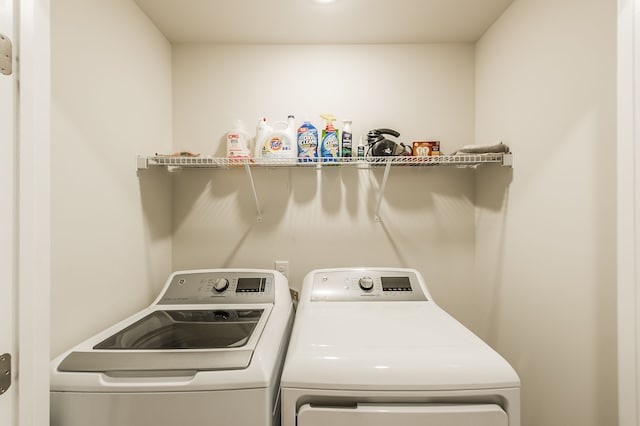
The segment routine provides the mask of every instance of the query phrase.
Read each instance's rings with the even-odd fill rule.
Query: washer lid
[[[282,378],[282,386],[289,388],[339,389],[350,390],[449,390],[510,387],[519,386],[518,376],[508,363],[495,351],[435,304],[430,302],[379,303],[341,302],[337,303],[308,303],[298,311]]]
[[[89,351],[72,351],[60,364],[58,371],[96,372],[170,370],[204,370],[243,369],[249,365],[254,347],[247,345],[253,333],[259,332],[257,327],[264,309],[241,309],[237,310],[217,309],[215,310],[156,310],[98,343]]]

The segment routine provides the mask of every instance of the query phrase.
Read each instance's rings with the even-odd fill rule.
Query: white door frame
[[[18,32],[19,84],[18,119],[18,163],[17,178],[18,210],[17,238],[18,324],[18,351],[17,355],[18,381],[18,401],[17,418],[19,426],[49,425],[49,357],[50,252],[50,111],[51,107],[50,84],[50,0],[20,0],[15,4],[19,7]]]
[[[11,55],[11,72],[7,75],[8,71],[0,75],[0,144],[2,148],[0,158],[0,322],[0,354],[8,353],[11,357],[11,374],[2,378],[10,378],[15,383],[17,360],[15,356],[17,345],[15,300],[17,290],[16,235],[15,231],[17,220],[16,189],[16,174],[17,118],[16,103],[18,86],[17,84],[15,55]],[[4,384],[3,392],[0,396],[0,424],[15,426],[17,422],[17,388],[12,382],[8,388]],[[0,0],[0,31],[13,48],[16,38],[16,0]],[[9,358],[5,356],[5,364],[0,370],[0,374],[5,374],[6,363]]]
[[[640,339],[638,321],[640,314],[640,225],[640,154],[640,33],[640,0],[618,0],[618,91],[617,112],[618,120],[617,151],[617,206],[618,340],[618,380],[619,426],[640,426],[640,396],[639,392],[640,380]]]

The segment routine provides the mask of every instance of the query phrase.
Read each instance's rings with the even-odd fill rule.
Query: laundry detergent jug
[[[297,159],[297,151],[295,120],[293,115],[289,115],[288,122],[280,121],[274,123],[274,127],[269,126],[265,117],[259,121],[256,134],[255,159]]]

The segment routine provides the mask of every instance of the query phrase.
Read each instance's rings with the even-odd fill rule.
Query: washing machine
[[[60,355],[52,361],[50,382],[51,426],[173,426],[178,425],[271,426],[280,424],[280,376],[294,316],[288,283],[285,277],[277,271],[250,269],[206,269],[174,272],[168,279],[159,296],[150,306]]]
[[[311,271],[304,279],[282,378],[282,426],[356,426],[520,426],[520,383],[518,375],[506,360],[434,302],[420,273],[412,269],[386,268],[343,268]]]

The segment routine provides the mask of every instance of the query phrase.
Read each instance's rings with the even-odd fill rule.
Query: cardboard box
[[[414,141],[412,144],[413,156],[418,156],[422,157],[429,156],[436,156],[440,155],[440,141]]]

